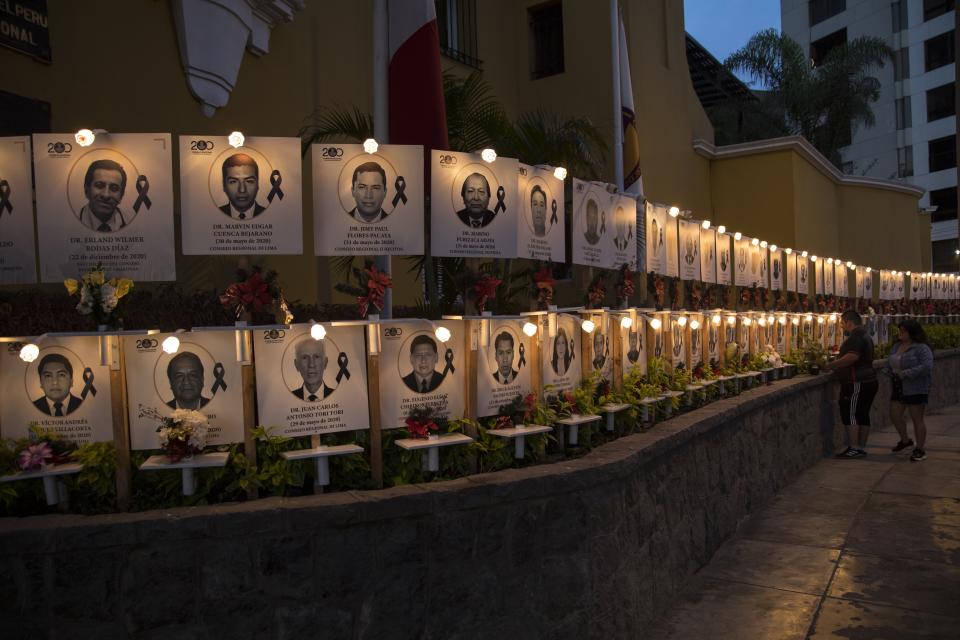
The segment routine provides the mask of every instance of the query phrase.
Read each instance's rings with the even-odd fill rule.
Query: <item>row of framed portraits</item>
[[[649,359],[662,357],[668,368],[723,364],[728,344],[736,342],[740,353],[758,353],[770,345],[784,356],[801,345],[805,335],[828,347],[840,345],[842,333],[837,315],[736,312],[656,312],[640,308],[614,312],[573,310],[514,317],[442,320],[451,335],[444,343],[438,339],[434,323],[423,320],[399,320],[370,324],[350,323],[327,325],[324,339],[313,339],[310,324],[263,328],[198,330],[176,334],[149,334],[48,336],[39,344],[40,354],[30,363],[19,358],[24,339],[4,339],[0,351],[0,435],[9,438],[23,437],[33,422],[80,443],[114,439],[113,415],[126,415],[133,450],[157,449],[157,417],[180,409],[197,409],[210,417],[210,444],[243,442],[245,393],[255,394],[256,423],[275,428],[275,433],[295,437],[369,428],[375,414],[382,429],[400,428],[413,408],[430,406],[440,415],[457,418],[493,416],[518,396],[571,390],[595,370],[616,385],[633,370],[646,375]],[[888,342],[892,316],[867,316],[865,325],[877,344]],[[242,368],[255,367],[256,387],[245,387]],[[170,354],[162,348],[168,335],[179,336],[179,349]],[[369,354],[376,354],[378,375],[372,380],[368,374]],[[127,400],[122,412],[112,410],[118,393]],[[580,328],[584,319],[592,319],[596,328],[589,334]],[[533,336],[527,334],[528,322],[538,329]]]
[[[667,206],[647,202],[645,208],[647,270],[666,276],[717,284],[747,287],[752,286],[801,293],[885,300],[916,299],[960,299],[960,283],[954,274],[906,274],[892,270],[873,270],[863,266],[852,267],[843,262],[806,255],[801,252],[779,248],[743,235],[737,240],[733,234],[718,232],[716,228],[704,228],[700,222],[670,217]]]
[[[431,196],[431,255],[488,258],[526,258],[558,262],[566,261],[568,220],[565,184],[550,167],[530,166],[506,157],[487,163],[475,154],[441,151],[430,152],[430,194],[425,193],[424,151],[422,146],[381,145],[375,153],[366,153],[361,144],[315,145],[311,148],[314,254],[318,256],[361,255],[422,255],[425,250],[425,195]],[[113,275],[148,281],[175,280],[174,189],[171,134],[100,134],[90,146],[80,147],[69,133],[0,138],[0,284],[35,283],[34,194],[41,282],[57,282],[100,264]],[[179,136],[179,185],[182,250],[183,255],[255,254],[302,255],[304,243],[301,143],[300,138],[252,137],[235,149],[224,136]],[[612,193],[608,185],[572,179],[571,258],[573,263],[610,268],[637,264],[637,213],[635,197]]]

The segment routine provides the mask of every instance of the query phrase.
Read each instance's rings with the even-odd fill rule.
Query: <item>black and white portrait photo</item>
[[[461,185],[460,194],[464,207],[456,212],[458,219],[465,225],[472,228],[480,228],[485,227],[492,222],[496,214],[489,207],[491,195],[489,180],[482,173],[476,172],[468,175]]]
[[[419,393],[429,393],[434,391],[443,383],[444,375],[436,369],[439,359],[439,354],[437,342],[433,337],[422,333],[410,343],[410,350],[409,359],[412,370],[402,378],[403,383],[412,391]]]
[[[205,379],[204,374],[204,368],[200,358],[197,354],[189,351],[184,351],[171,358],[167,366],[166,373],[172,397],[173,398],[165,403],[172,409],[185,409],[196,410],[205,407],[211,400],[203,395]]]
[[[553,385],[557,391],[573,389],[580,382],[582,370],[579,357],[581,345],[579,340],[582,332],[579,326],[572,317],[560,314],[556,318],[555,336],[549,337],[546,321],[543,327],[543,336],[541,344],[541,377],[543,385]]]
[[[530,215],[533,232],[536,237],[541,238],[545,236],[547,231],[547,202],[548,198],[546,193],[540,185],[535,185],[530,191]]]
[[[587,243],[591,245],[595,245],[600,241],[599,226],[601,214],[601,210],[598,202],[594,199],[588,199],[585,206],[585,228],[583,236]]]
[[[525,396],[531,392],[531,362],[530,347],[536,337],[527,337],[522,330],[524,322],[514,319],[490,319],[490,337],[488,342],[478,350],[478,368],[476,386],[478,416],[496,415],[500,407],[513,402],[517,395]]]
[[[88,228],[100,232],[118,231],[127,225],[126,217],[133,217],[129,211],[125,217],[120,205],[126,191],[127,183],[127,172],[121,164],[109,159],[101,159],[93,162],[87,167],[83,183],[86,202],[81,208],[79,217],[82,224]]]
[[[386,174],[382,166],[376,162],[372,161],[358,165],[353,171],[351,181],[351,194],[356,205],[349,213],[356,221],[365,224],[382,222],[387,215],[382,206],[387,193],[386,186]]]
[[[307,402],[314,402],[326,398],[332,394],[334,389],[326,384],[324,377],[327,367],[326,340],[316,340],[311,337],[306,337],[299,340],[294,346],[294,366],[302,380],[302,385],[292,391],[294,397]]]
[[[246,153],[234,153],[226,158],[221,165],[222,181],[222,186],[227,202],[218,208],[226,215],[236,220],[251,220],[265,211],[266,207],[257,202],[260,182],[260,169],[255,159]]]
[[[518,163],[518,194],[521,199],[521,210],[517,226],[518,238],[518,256],[545,261],[562,262],[565,258],[565,223],[564,182],[555,176],[551,168],[544,166],[534,166]]]
[[[493,373],[493,377],[496,382],[504,385],[509,384],[515,380],[519,372],[514,368],[515,350],[515,340],[511,332],[503,331],[494,338],[495,358],[498,370]]]
[[[42,413],[50,416],[61,417],[72,413],[81,406],[81,399],[72,393],[74,368],[69,359],[61,353],[49,353],[40,359],[37,369],[40,386],[43,391],[43,396],[35,399],[33,403]]]

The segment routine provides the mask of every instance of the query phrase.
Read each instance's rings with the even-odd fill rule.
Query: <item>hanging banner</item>
[[[711,367],[719,364],[722,346],[722,318],[718,312],[714,312],[707,322],[707,316],[705,316],[706,334],[706,350],[708,362]]]
[[[573,178],[573,212],[571,228],[572,263],[603,268],[613,268],[613,248],[609,245],[614,234],[613,223],[613,207],[617,198],[606,191],[606,186],[600,183],[583,181]]]
[[[772,290],[779,291],[783,291],[785,288],[784,284],[786,279],[785,272],[785,261],[784,263],[785,253],[781,248],[775,251],[770,251],[770,286]]]
[[[834,276],[835,280],[834,289],[836,295],[843,297],[849,297],[849,282],[848,267],[842,263],[835,263]]]
[[[689,368],[688,356],[686,344],[686,318],[684,318],[684,324],[681,324],[680,318],[670,316],[670,331],[671,363],[674,369],[680,369]]]
[[[665,239],[666,245],[666,268],[667,276],[672,277],[679,277],[678,234],[678,219],[668,215],[666,219]]]
[[[689,352],[688,361],[690,364],[691,371],[698,371],[702,372],[705,354],[703,337],[705,332],[703,314],[691,314],[689,322],[689,327],[688,344]]]
[[[538,364],[530,360],[531,346],[538,336],[530,338],[521,331],[525,321],[511,320],[501,320],[493,318],[488,321],[490,325],[489,341],[486,347],[479,347],[477,354],[478,363],[477,382],[477,407],[478,417],[498,415],[500,407],[511,404],[518,396],[525,398],[532,392],[531,369]]]
[[[34,134],[34,163],[36,176],[37,222],[42,282],[61,282],[66,278],[73,278],[101,264],[109,276],[144,281],[176,280],[174,244],[171,143],[170,134],[100,134],[91,145],[84,147],[75,142],[73,133]]]
[[[556,178],[551,169],[536,167],[519,163],[518,168],[518,196],[521,207],[517,228],[518,232],[518,256],[542,261],[565,262],[565,212],[564,181]]]
[[[382,429],[404,428],[406,419],[414,409],[431,407],[437,417],[456,419],[463,417],[465,410],[466,373],[464,359],[465,334],[463,321],[445,320],[440,324],[451,332],[448,342],[440,342],[430,321],[385,322],[380,325],[382,350],[380,358],[380,400]]]
[[[895,275],[895,299],[899,300],[904,298],[905,290],[905,276],[902,272]]]
[[[176,409],[190,409],[199,411],[206,415],[210,424],[207,440],[208,446],[243,442],[243,393],[240,365],[237,361],[235,332],[231,330],[177,334],[180,339],[180,349],[172,355],[164,352],[161,346],[167,334],[123,336],[126,371],[131,446],[133,450],[159,449],[157,430],[161,423],[154,416],[170,416]]]
[[[581,352],[580,335],[581,331],[574,319],[564,314],[556,314],[556,336],[549,337],[549,314],[545,314],[541,317],[541,325],[537,335],[544,337],[541,341],[541,368],[543,387],[551,387],[547,394],[553,394],[574,389],[581,382],[582,374],[579,356]]]
[[[613,355],[611,351],[612,337],[610,331],[610,315],[606,313],[594,314],[591,317],[595,325],[594,331],[584,336],[589,342],[591,348],[589,352],[591,371],[599,371],[602,378],[608,381],[612,381],[613,369]]]
[[[855,272],[855,297],[860,298],[864,298],[864,292],[865,268],[857,266]]]
[[[419,145],[380,145],[375,153],[366,153],[360,144],[343,144],[339,145],[315,144],[311,146],[313,186],[314,254],[327,256],[346,255],[419,255],[424,253],[424,174],[423,147]]]
[[[874,272],[869,268],[865,269],[864,288],[864,298],[869,301],[872,300],[874,291]]]
[[[0,137],[0,284],[32,284],[37,282],[36,262],[34,244],[33,186],[30,137]]]
[[[717,284],[724,285],[731,285],[733,282],[733,272],[734,268],[732,259],[733,255],[731,251],[731,235],[718,233],[716,237],[716,262]]]
[[[832,261],[821,260],[820,264],[823,270],[823,281],[824,287],[823,292],[827,295],[834,295],[834,286],[835,282],[834,275],[834,266]]]
[[[77,337],[49,337],[40,342],[39,356],[32,362],[28,363],[20,359],[19,354],[26,341],[0,344],[0,419],[2,437],[14,439],[28,437],[31,423],[35,423],[45,430],[52,430],[65,439],[81,445],[92,442],[113,441],[110,368],[100,364],[99,338],[95,336]]]
[[[648,201],[645,206],[646,214],[646,238],[647,246],[646,255],[648,271],[661,275],[666,275],[666,220],[668,216],[666,207],[652,204]],[[576,197],[576,189],[573,197]]]
[[[751,250],[750,239],[744,237],[734,241],[735,260],[734,271],[734,285],[750,287],[754,282],[751,276]]]
[[[638,313],[636,319],[628,330],[623,328],[621,340],[623,374],[625,376],[638,369],[640,375],[646,375],[647,371],[646,334],[646,322],[644,316]]]
[[[788,341],[787,337],[788,325],[788,319],[786,315],[782,315],[777,318],[774,329],[775,350],[782,356],[787,355],[788,349]]]
[[[433,256],[459,257],[512,258],[517,256],[517,225],[521,209],[518,205],[517,188],[518,160],[499,156],[493,163],[484,162],[479,155],[452,151],[431,150],[431,250]]]
[[[636,238],[636,200],[630,196],[618,194],[612,196],[611,199],[614,209],[615,233],[612,239],[613,249],[613,261],[609,268],[619,268],[626,264],[634,272],[637,268],[637,248],[638,244]]]
[[[890,288],[889,277],[889,272],[886,270],[880,270],[880,283],[879,300],[890,300],[889,286]]]
[[[700,239],[700,223],[680,219],[679,223],[680,261],[680,279],[685,280],[701,280]]]
[[[789,292],[798,292],[798,260],[799,256],[794,251],[789,254],[785,255],[786,271],[785,289]]]
[[[922,294],[923,276],[920,274],[912,274],[910,278],[910,300],[917,300],[922,298]],[[860,274],[858,269],[858,280]]]
[[[258,376],[256,376],[259,424],[275,427],[272,434],[294,437],[350,430],[364,430],[370,427],[366,363],[365,330],[363,326],[326,327],[326,336],[320,341],[310,336],[311,324],[297,324],[285,329],[265,329],[252,331]]]
[[[826,265],[825,260],[821,259],[815,262],[811,259],[810,264],[811,272],[815,279],[815,285],[814,294],[821,295],[825,293],[825,267]]]
[[[797,292],[801,294],[809,294],[810,288],[811,263],[808,258],[806,258],[801,255],[797,259]]]
[[[705,283],[712,284],[717,283],[717,258],[716,254],[717,242],[717,234],[714,228],[700,231],[700,260],[701,278]]]
[[[755,286],[762,288],[769,288],[768,270],[769,271],[768,263],[767,248],[751,244],[751,278]]]

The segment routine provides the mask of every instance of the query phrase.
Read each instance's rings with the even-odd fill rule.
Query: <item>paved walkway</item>
[[[927,460],[917,463],[908,461],[910,449],[894,455],[889,449],[899,439],[893,428],[872,435],[867,459],[821,461],[775,498],[768,507],[749,518],[738,531],[692,579],[675,606],[655,628],[652,637],[658,640],[723,638],[756,640],[822,638],[841,638],[861,640],[929,638],[960,639],[960,404],[928,416]]]

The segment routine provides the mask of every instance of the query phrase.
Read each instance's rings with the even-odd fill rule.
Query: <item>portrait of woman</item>
[[[572,358],[572,352],[567,334],[564,328],[560,327],[557,331],[557,335],[553,344],[553,353],[551,363],[552,368],[555,374],[559,376],[565,375],[570,365]]]

